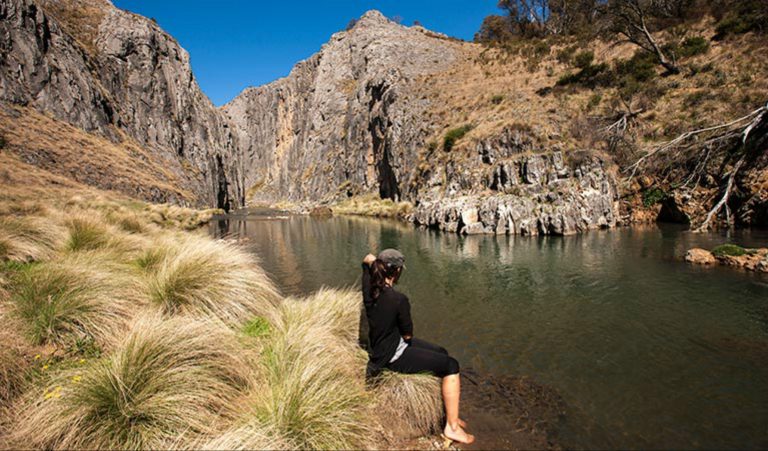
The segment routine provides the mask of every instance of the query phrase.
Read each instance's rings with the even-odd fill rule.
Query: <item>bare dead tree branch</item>
[[[751,130],[756,124],[756,118],[761,118],[764,113],[768,110],[768,105],[761,107],[742,117],[726,123],[686,132],[678,136],[672,140],[662,144],[639,158],[636,162],[624,169],[624,172],[630,172],[629,179],[632,179],[640,167],[648,160],[658,155],[679,147],[689,140],[702,134],[722,130],[727,130],[727,133],[733,133],[732,128],[743,128],[742,133],[748,129]],[[723,136],[717,136],[699,144],[700,145],[710,143],[717,140],[721,140]]]
[[[734,186],[737,175],[744,163],[747,155],[745,152],[734,166],[729,175],[727,184],[724,192],[721,198],[707,214],[701,225],[694,230],[696,232],[704,232],[710,229],[712,221],[720,211],[724,207],[726,211],[726,223],[731,226],[730,209],[728,205],[728,201]],[[746,146],[749,137],[753,129],[761,123],[768,113],[768,104],[760,109],[758,109],[759,113],[743,130],[741,142],[742,146]]]

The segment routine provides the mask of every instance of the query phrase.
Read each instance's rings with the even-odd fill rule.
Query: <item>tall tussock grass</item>
[[[203,450],[208,451],[231,450],[239,451],[254,450],[286,450],[299,448],[282,437],[274,430],[257,421],[252,421],[242,425],[233,427],[221,433],[188,441],[182,438],[164,448],[175,450]]]
[[[36,216],[0,216],[0,346],[0,447],[54,449],[108,448],[113,449],[354,449],[374,446],[384,425],[396,421],[413,424],[418,431],[429,432],[442,417],[439,386],[433,377],[386,374],[373,387],[365,383],[366,354],[358,345],[361,300],[358,291],[323,289],[303,299],[284,299],[251,253],[234,244],[178,230],[197,227],[213,213],[97,197],[71,198],[64,210],[36,210]]]
[[[150,298],[166,315],[187,312],[201,313],[215,317],[230,325],[240,325],[254,316],[268,317],[274,314],[280,296],[272,282],[261,269],[254,257],[231,243],[192,236],[178,237],[172,249],[161,251],[157,254],[144,254],[143,266],[156,268],[149,281]]]
[[[2,406],[21,392],[25,386],[29,369],[31,365],[30,357],[31,348],[25,340],[19,334],[12,319],[3,310],[0,306],[0,320],[4,326],[0,330],[0,375],[0,415],[2,415]],[[3,426],[0,421],[0,428]]]
[[[75,252],[105,249],[126,255],[132,255],[141,251],[147,244],[143,238],[122,231],[111,225],[100,215],[81,213],[76,213],[66,217],[62,221],[69,234],[65,247],[69,251]]]
[[[165,318],[158,315],[148,315],[138,319],[127,336],[112,354],[85,367],[66,370],[55,376],[44,391],[30,393],[14,412],[11,442],[20,446],[51,449],[142,449],[163,447],[181,435],[192,437],[213,433],[223,418],[231,417],[237,409],[238,399],[251,383],[250,370],[233,332],[215,320],[186,317]]]
[[[34,265],[17,272],[11,280],[10,314],[16,317],[33,344],[50,344],[60,346],[69,346],[77,340],[92,339],[99,345],[111,346],[126,327],[129,319],[138,307],[146,303],[144,292],[137,279],[114,263],[95,253],[78,253],[61,259]]]
[[[64,245],[65,237],[65,231],[53,221],[47,218],[31,216],[21,217],[8,216],[0,218],[0,260],[19,262],[31,262],[51,258]]]
[[[441,380],[429,374],[404,374],[388,371],[384,371],[379,377],[374,386],[375,410],[378,420],[389,428],[400,431],[412,436],[423,436],[439,431],[443,424],[444,410],[441,392]]]
[[[269,341],[261,357],[266,385],[254,394],[255,417],[300,448],[333,449],[364,448],[371,436],[371,424],[369,416],[370,398],[365,389],[364,377],[365,355],[356,345],[339,339],[334,330],[339,330],[328,323],[323,301],[333,298],[333,292],[325,291],[323,295],[301,300],[286,299],[281,306],[278,319],[270,332]],[[351,292],[338,292],[338,296],[353,305]],[[340,321],[340,316],[331,316],[334,321]]]

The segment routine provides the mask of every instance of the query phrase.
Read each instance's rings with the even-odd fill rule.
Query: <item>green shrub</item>
[[[764,0],[744,0],[735,2],[733,6],[718,23],[716,27],[716,39],[721,39],[733,34],[741,34],[749,32],[764,33],[768,30],[768,13]]]
[[[712,254],[717,257],[732,256],[742,256],[747,254],[747,250],[740,246],[733,244],[722,244],[712,249]]]
[[[587,104],[587,109],[591,111],[592,110],[598,106],[602,100],[602,95],[599,93],[594,93],[590,98]]]
[[[443,151],[450,152],[453,148],[456,142],[466,135],[473,127],[472,125],[468,124],[449,130],[446,134],[443,143]]]
[[[561,50],[557,53],[556,57],[559,62],[563,64],[571,64],[573,56],[577,49],[577,45],[571,45]]]
[[[499,105],[504,99],[504,96],[499,94],[495,95],[491,98],[491,103],[495,105]]]
[[[705,38],[698,36],[690,37],[685,39],[682,44],[678,51],[679,55],[683,57],[690,57],[706,53],[709,49],[709,41]]]
[[[7,143],[7,141],[4,135],[0,134],[0,149],[4,149],[6,147]]]
[[[573,61],[573,65],[577,68],[582,70],[591,67],[594,59],[594,53],[591,51],[581,51],[574,56]]]
[[[587,66],[576,73],[567,73],[558,80],[556,84],[559,86],[565,86],[575,84],[581,85],[587,87],[593,88],[599,84],[604,84],[606,72],[608,68],[607,64],[602,63],[600,64]]]
[[[668,194],[660,188],[654,187],[643,192],[642,196],[643,198],[643,205],[647,208],[659,203],[665,200],[668,196]]]
[[[657,75],[656,67],[657,63],[654,56],[648,52],[638,51],[629,60],[617,60],[614,67],[616,74],[619,78],[630,78],[638,82],[646,82],[654,79]]]

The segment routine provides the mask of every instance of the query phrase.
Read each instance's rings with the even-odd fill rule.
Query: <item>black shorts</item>
[[[398,359],[393,362],[388,364],[387,368],[393,371],[409,374],[422,373],[422,372],[434,374],[435,376],[442,377],[459,373],[459,364],[457,360],[450,356],[444,348],[416,338],[412,338],[410,343]]]

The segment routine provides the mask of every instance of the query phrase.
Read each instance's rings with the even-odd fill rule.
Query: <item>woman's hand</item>
[[[370,266],[376,260],[376,256],[373,256],[375,255],[369,253],[364,257],[363,262],[364,263]]]

